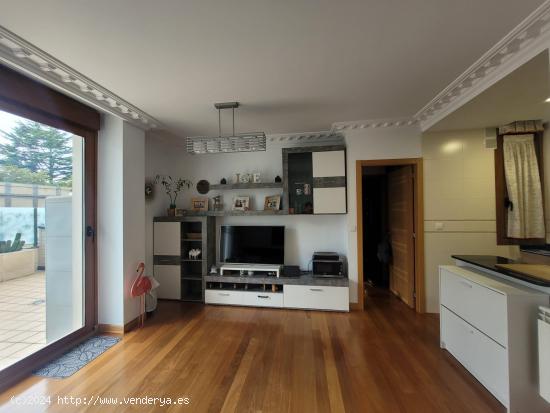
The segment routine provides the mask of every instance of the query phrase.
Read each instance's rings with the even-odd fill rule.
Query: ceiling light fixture
[[[215,137],[200,136],[194,137],[187,137],[187,152],[191,154],[222,153],[247,152],[266,151],[266,136],[264,132],[254,132],[238,134],[235,133],[235,109],[239,107],[239,102],[225,102],[213,104],[218,111],[219,135]],[[232,134],[228,136],[222,136],[221,119],[221,110],[231,109],[233,122]]]
[[[545,102],[550,103],[550,97],[546,99]]]

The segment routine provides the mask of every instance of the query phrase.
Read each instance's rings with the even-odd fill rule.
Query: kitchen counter
[[[543,287],[550,287],[550,282],[548,281],[532,277],[507,270],[497,267],[497,264],[518,264],[523,262],[519,260],[514,260],[499,256],[479,255],[452,255],[452,258],[466,263],[475,266],[501,274],[506,275],[506,276]]]

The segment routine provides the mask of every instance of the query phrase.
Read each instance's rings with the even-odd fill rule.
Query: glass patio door
[[[86,214],[85,192],[86,168],[86,147],[84,138],[75,134],[0,110],[0,372],[83,328],[86,320],[85,234]]]

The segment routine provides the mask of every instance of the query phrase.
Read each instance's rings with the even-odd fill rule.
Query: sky
[[[22,118],[3,111],[0,111],[0,130],[6,131],[7,132],[12,130],[12,129],[15,125],[17,120],[22,119],[24,118]],[[6,139],[0,134],[0,143],[5,143]]]

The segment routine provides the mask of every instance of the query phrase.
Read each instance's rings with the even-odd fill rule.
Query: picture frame
[[[192,211],[199,212],[205,212],[209,210],[209,199],[206,197],[195,197],[191,199],[191,207]]]
[[[248,196],[238,196],[233,199],[233,201],[232,210],[237,211],[246,211],[250,210],[250,197]]]
[[[271,196],[267,196],[265,197],[264,206],[264,210],[268,210],[277,211],[280,209],[281,201],[281,195],[275,195]]]

